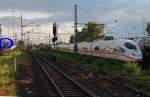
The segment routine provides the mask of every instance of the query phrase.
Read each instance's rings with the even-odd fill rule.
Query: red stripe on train
[[[78,51],[90,52],[94,52],[101,53],[110,54],[121,55],[133,60],[134,61],[140,61],[142,59],[137,59],[129,56],[123,53],[117,52],[111,52],[101,51],[97,51],[93,50],[95,51],[84,50],[80,50]]]

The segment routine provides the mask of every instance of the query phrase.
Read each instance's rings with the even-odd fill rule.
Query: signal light
[[[57,32],[57,26],[55,22],[53,24],[53,32],[54,38],[56,36]]]
[[[52,38],[52,40],[53,44],[56,40],[57,42],[57,39],[59,38],[56,37]]]

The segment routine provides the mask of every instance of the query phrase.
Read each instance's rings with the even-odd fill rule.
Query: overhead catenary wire
[[[57,3],[55,8],[54,9],[53,13],[56,13],[59,8],[60,4],[61,4],[62,0],[58,0],[58,3]]]
[[[57,12],[60,7],[60,6],[62,2],[62,0],[58,0],[58,2],[56,2],[56,6],[54,8],[51,12],[52,16],[54,16]],[[56,21],[56,18],[52,17],[49,17],[48,20],[49,24],[48,22],[47,25],[47,26],[52,25],[54,24],[50,21]],[[45,21],[47,22],[47,20]],[[51,31],[50,32],[51,34]]]
[[[79,12],[83,12],[85,16],[85,17],[89,17],[90,19],[95,20],[95,18],[98,18],[91,13],[91,12],[84,9],[79,6],[77,7],[80,9]],[[87,14],[88,14],[88,15],[87,16]]]
[[[56,19],[55,20],[54,16],[57,12],[60,7],[60,6],[62,2],[62,0],[58,0],[58,2],[56,2],[56,4],[53,10],[50,10],[52,11],[48,13],[51,13],[53,17],[49,16],[46,20],[45,18],[45,22],[49,22],[45,25],[47,26],[52,25],[52,21],[55,21]],[[55,0],[55,1],[56,1],[57,0]]]
[[[120,5],[117,6],[118,6],[111,9],[109,11],[105,12],[105,14],[100,15],[102,17],[103,16],[103,17],[109,14],[112,12],[115,11],[123,7],[124,7],[135,0],[129,0],[120,4]],[[79,6],[80,11],[81,11],[86,14],[86,16],[90,17],[91,19],[96,20],[100,17],[93,15],[91,12],[84,9]],[[87,12],[89,15],[87,15]],[[89,16],[90,15],[90,16]]]
[[[126,6],[135,0],[130,0],[125,2],[124,2],[119,5],[120,6],[115,7],[112,9],[108,11],[107,11],[105,15],[110,14],[110,13],[119,9]]]
[[[55,7],[52,12],[53,15],[57,13],[58,9],[59,9],[62,2],[62,0],[58,0],[58,2],[57,2]],[[54,16],[53,19],[51,16],[52,20],[54,20],[55,22],[55,20]]]

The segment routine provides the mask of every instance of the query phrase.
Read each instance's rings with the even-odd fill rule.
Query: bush
[[[125,63],[124,74],[131,76],[136,76],[140,74],[141,70],[141,67],[137,64],[139,63],[133,62],[128,62],[126,65]]]

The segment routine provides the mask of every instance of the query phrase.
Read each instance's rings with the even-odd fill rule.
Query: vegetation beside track
[[[24,53],[18,50],[16,51],[13,52],[13,51],[8,54],[4,56],[0,56],[0,96],[13,96],[11,95],[15,96],[17,93],[17,87],[16,83],[12,82],[15,80],[16,80],[17,75],[18,71],[18,67],[19,68],[21,63],[27,58],[27,55]],[[16,56],[17,63],[16,68],[14,64],[14,59],[13,56]],[[17,70],[14,69],[17,68]]]
[[[145,70],[141,69],[141,67],[137,64],[139,63],[133,62],[128,62],[126,63],[122,61],[118,60],[104,58],[100,58],[96,57],[83,55],[75,54],[70,53],[62,52],[55,51],[55,52],[49,54],[49,56],[54,56],[49,59],[51,60],[59,62],[63,62],[67,64],[70,64],[69,69],[76,70],[82,70],[86,71],[99,72],[99,73],[104,75],[110,78],[115,77],[120,77],[127,80],[127,81],[131,82],[129,86],[135,87],[137,89],[148,95],[150,95],[150,72],[149,70]]]

